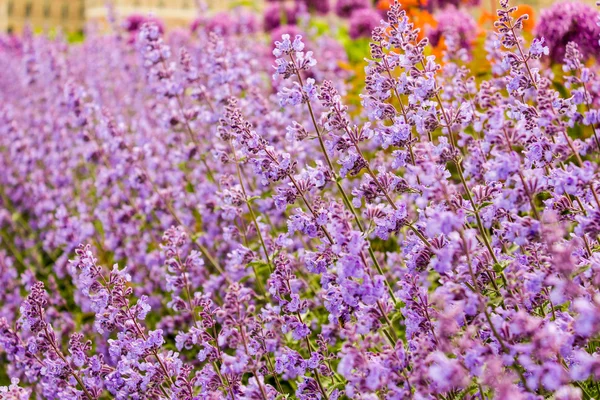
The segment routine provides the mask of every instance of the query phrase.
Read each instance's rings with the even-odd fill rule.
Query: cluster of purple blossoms
[[[600,27],[598,23],[600,12],[592,6],[582,2],[572,1],[561,1],[554,4],[541,12],[539,20],[535,30],[537,37],[543,37],[549,49],[549,56],[552,61],[559,64],[563,63],[567,45],[571,42],[576,43],[579,47],[582,54],[585,59],[591,57],[598,58],[600,54],[600,45],[598,38],[600,35]]]
[[[259,31],[259,22],[254,14],[242,9],[231,12],[220,12],[208,17],[197,18],[190,24],[190,31],[194,33],[201,30],[205,33],[212,32],[225,37],[235,35],[252,34]]]
[[[312,12],[315,12],[321,14],[327,14],[330,10],[330,0],[297,0],[305,4],[308,10]]]
[[[296,25],[301,15],[306,9],[303,3],[298,3],[274,2],[267,5],[264,14],[264,30],[269,32],[274,30],[282,25]]]
[[[161,33],[165,32],[164,31],[164,26],[162,22],[158,19],[154,17],[150,16],[146,16],[137,14],[133,14],[126,18],[126,19],[123,23],[124,30],[130,33],[135,33],[140,30],[144,23],[152,23],[158,26]]]
[[[477,35],[478,30],[477,23],[470,14],[460,9],[453,7],[448,7],[436,14],[437,24],[435,28],[430,30],[427,35],[432,45],[437,46],[441,40],[447,41],[449,37],[454,41],[456,46],[460,49],[470,50]]]
[[[336,0],[335,7],[335,12],[338,16],[343,18],[347,18],[351,17],[354,12],[360,10],[367,9],[371,8],[371,4],[370,0]]]
[[[352,12],[349,22],[349,34],[352,39],[357,39],[361,37],[370,38],[372,30],[379,25],[381,20],[382,20],[381,15],[377,10],[370,8],[364,8]]]
[[[538,37],[528,43],[521,34],[525,17],[513,18],[515,8],[502,0],[495,28],[485,40],[490,73],[477,77],[469,70],[467,45],[475,31],[462,15],[448,8],[440,28],[447,48],[439,61],[396,1],[384,19],[368,22],[371,40],[360,104],[348,102],[346,76],[337,64],[345,55],[333,38],[302,35],[283,25],[272,47],[257,42],[250,20],[199,21],[193,35],[173,32],[165,35],[154,21],[143,21],[134,44],[123,40],[123,26],[106,35],[91,33],[82,44],[69,45],[62,39],[24,34],[18,45],[1,47],[0,66],[0,286],[0,399],[68,399],[324,399],[588,399],[600,397],[600,78],[598,65],[587,60],[589,43],[566,42],[561,75],[543,67],[544,57],[553,54],[553,38]],[[360,16],[362,2],[338,1]],[[303,1],[301,7],[314,8],[317,2]]]
[[[300,7],[310,12],[314,12],[318,14],[327,14],[330,10],[330,0],[267,0],[268,3],[273,3],[277,4],[286,3],[294,3],[296,7]]]

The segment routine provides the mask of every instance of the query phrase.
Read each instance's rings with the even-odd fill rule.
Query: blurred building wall
[[[61,26],[66,31],[73,32],[82,31],[85,19],[85,11],[84,0],[0,0],[0,28],[5,32],[20,32],[28,22],[35,29],[40,30],[49,29]]]
[[[60,26],[66,32],[81,32],[87,22],[96,22],[102,26],[106,24],[108,13],[107,0],[0,0],[0,32],[21,32],[25,25],[29,23],[35,30],[43,30],[55,28]],[[198,16],[197,0],[109,0],[113,5],[116,15],[123,17],[133,14],[151,14],[163,20],[168,27],[187,25]],[[244,4],[259,8],[264,4],[265,0],[202,0],[212,12],[226,9],[237,4]]]
[[[81,32],[87,22],[95,22],[106,23],[108,13],[107,0],[0,0],[0,32],[21,32],[28,23],[35,30],[45,30],[60,27],[67,32]],[[110,0],[118,17],[123,17],[133,14],[152,14],[163,20],[167,26],[171,27],[190,23],[198,14],[196,0]],[[229,0],[209,0],[204,2],[213,10],[225,9],[234,2]]]
[[[169,27],[184,25],[189,25],[190,22],[197,17],[198,9],[195,0],[113,0],[112,3],[115,14],[120,17],[124,17],[133,14],[138,14],[145,15],[152,14],[160,19]],[[108,10],[105,0],[85,0],[85,18],[87,22],[95,22],[105,26],[107,20]]]

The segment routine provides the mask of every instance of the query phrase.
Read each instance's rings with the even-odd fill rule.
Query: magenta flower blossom
[[[221,12],[207,18],[198,18],[194,20],[190,26],[190,32],[196,32],[203,28],[207,31],[216,33],[223,36],[226,36],[238,34],[249,34],[257,32],[259,29],[259,24],[256,16],[252,13],[241,11],[235,13],[225,12]]]
[[[357,39],[361,37],[370,37],[372,32],[375,27],[379,26],[381,19],[382,21],[381,14],[377,11],[370,8],[366,8],[364,9],[359,9],[352,12],[349,22],[349,34],[352,39]]]
[[[468,1],[462,0],[428,0],[426,6],[427,9],[431,12],[438,10],[443,10],[447,8],[458,8],[464,5],[473,6],[478,6],[481,2],[481,0],[466,0]]]
[[[357,10],[371,8],[370,0],[336,0],[335,9],[335,13],[339,16],[343,18],[348,18]]]
[[[477,33],[477,24],[473,17],[468,13],[460,9],[453,7],[449,7],[444,9],[435,15],[437,22],[437,26],[426,33],[433,45],[437,46],[441,39],[452,36],[460,48],[467,49],[471,49],[473,41],[475,40]]]
[[[227,36],[235,32],[235,21],[232,17],[230,13],[224,12],[220,12],[208,19],[206,25],[206,29],[211,32],[214,32],[222,36]]]
[[[303,9],[303,4],[292,4],[275,2],[268,4],[264,12],[263,26],[265,31],[270,32],[282,25],[293,25],[297,23],[299,16]]]
[[[137,14],[133,14],[128,16],[123,23],[123,26],[126,31],[132,34],[137,33],[141,28],[144,23],[152,23],[158,26],[160,32],[164,34],[164,25],[162,21],[156,17]]]
[[[598,26],[598,20],[600,13],[596,8],[581,2],[567,1],[562,1],[554,4],[541,12],[538,24],[535,29],[535,33],[538,38],[544,38],[547,45],[550,51],[549,58],[556,63],[562,63],[566,52],[566,47],[569,42],[574,42],[579,46],[581,53],[585,59],[592,57],[597,57],[600,53],[600,44],[597,39],[600,35],[600,26]]]
[[[0,51],[4,51],[11,52],[11,51],[18,52],[22,49],[22,43],[18,36],[11,34],[5,35],[0,35]]]
[[[296,1],[305,5],[308,11],[315,12],[321,14],[327,14],[330,10],[330,0],[296,0]]]

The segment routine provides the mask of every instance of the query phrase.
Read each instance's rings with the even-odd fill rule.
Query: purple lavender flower
[[[0,386],[0,395],[2,395],[2,398],[9,400],[25,400],[30,399],[31,395],[31,389],[22,387],[19,386],[19,379],[12,377],[10,386]]]

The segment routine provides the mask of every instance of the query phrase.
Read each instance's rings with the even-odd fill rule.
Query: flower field
[[[268,2],[261,14],[242,8],[200,16],[189,28],[167,29],[159,19],[138,15],[123,18],[111,13],[108,33],[89,27],[84,40],[73,44],[62,35],[35,35],[30,31],[0,38],[0,399],[250,399],[254,400],[419,399],[549,399],[600,399],[600,13],[598,7],[576,2],[559,2],[540,12],[500,0],[496,10],[469,2],[331,1]]]

